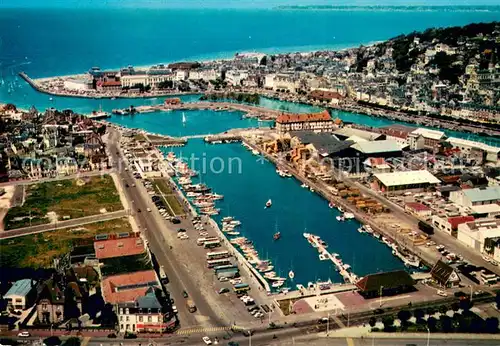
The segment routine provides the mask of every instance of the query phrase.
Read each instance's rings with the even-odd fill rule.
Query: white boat
[[[241,221],[237,220],[232,220],[231,222],[230,220],[230,225],[237,226],[241,225]]]
[[[311,234],[307,233],[303,233],[303,237],[307,239],[309,239],[311,236]]]
[[[229,216],[225,217],[223,217],[222,220],[222,222],[229,222],[233,220],[233,217]]]
[[[296,287],[299,291],[303,290],[306,288],[301,284],[297,284]]]
[[[328,260],[329,259],[328,256],[327,256],[324,254],[319,254],[319,260],[324,261],[324,260]]]
[[[363,227],[359,227],[358,230],[359,233],[365,233],[365,231]]]
[[[284,281],[276,281],[274,282],[270,285],[274,288],[280,288],[282,285],[283,287]]]
[[[310,187],[306,184],[304,183],[300,186],[303,188],[308,188]]]
[[[345,221],[345,218],[343,216],[339,215],[340,216],[336,216],[336,220],[339,221]]]
[[[355,217],[355,215],[354,214],[349,212],[345,212],[344,214],[344,218],[347,219],[354,219]]]
[[[373,232],[373,230],[371,226],[369,225],[364,225],[364,228],[365,232],[370,233],[368,234],[372,234]]]
[[[265,206],[265,208],[270,208],[272,206],[272,202],[270,198],[266,203]]]
[[[289,278],[293,280],[295,276],[294,272],[291,270],[290,269],[289,275],[288,273]]]
[[[182,114],[182,123],[185,124],[186,123],[186,119],[184,111]]]
[[[228,232],[225,233],[232,236],[234,236],[240,235],[240,232],[234,231],[230,231]]]
[[[259,155],[259,151],[254,149],[253,151],[252,149],[252,154],[255,155]]]

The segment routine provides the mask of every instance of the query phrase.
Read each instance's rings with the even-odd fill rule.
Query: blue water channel
[[[178,157],[184,157],[200,175],[195,181],[201,181],[209,186],[216,192],[224,195],[224,199],[216,204],[222,209],[217,221],[224,216],[232,216],[242,222],[241,235],[253,241],[261,259],[271,259],[279,276],[286,276],[290,269],[295,272],[295,281],[288,280],[285,286],[295,289],[295,284],[301,283],[305,285],[310,281],[330,279],[334,282],[343,282],[342,278],[335,270],[331,261],[320,261],[317,250],[312,247],[303,236],[304,232],[316,234],[328,243],[330,253],[339,253],[344,262],[351,265],[354,273],[361,276],[371,273],[405,268],[403,263],[391,254],[391,250],[384,244],[367,234],[360,234],[356,229],[361,225],[355,220],[340,222],[334,218],[340,213],[335,209],[330,209],[327,202],[320,196],[300,186],[299,182],[293,178],[281,178],[276,172],[273,164],[253,154],[238,143],[214,145],[207,144],[201,139],[192,140],[183,148],[164,148],[164,153],[173,150]],[[274,202],[271,208],[265,210],[264,205],[269,198]],[[281,232],[281,237],[278,241],[273,240],[273,235],[277,230]]]

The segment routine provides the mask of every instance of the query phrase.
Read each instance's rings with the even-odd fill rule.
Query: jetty
[[[350,265],[344,264],[338,254],[332,254],[327,250],[324,242],[317,236],[313,234],[305,233],[304,232],[304,236],[309,243],[315,248],[317,249],[322,259],[329,259],[335,266],[340,274],[344,279],[345,283],[355,284],[359,278],[355,274],[350,271]]]

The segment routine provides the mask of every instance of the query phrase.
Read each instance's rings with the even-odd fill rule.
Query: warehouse
[[[439,184],[439,180],[429,172],[425,170],[418,170],[414,171],[407,171],[387,173],[378,173],[374,175],[375,179],[374,184],[376,189],[383,192],[387,192],[394,191],[422,189]]]

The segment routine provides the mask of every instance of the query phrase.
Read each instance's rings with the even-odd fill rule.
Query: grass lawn
[[[50,212],[57,213],[57,220],[71,219],[86,216],[98,214],[105,208],[107,212],[120,210],[123,208],[113,180],[110,175],[106,175],[79,179],[62,180],[29,185],[26,189],[26,198],[24,204],[18,207],[14,207],[9,210],[4,220],[6,230],[40,224],[49,223],[50,219],[46,215]],[[31,224],[29,219],[31,215]]]
[[[45,232],[11,239],[0,240],[0,267],[23,267],[44,268],[51,267],[53,259],[69,252],[74,246],[91,244],[96,234],[108,233],[131,232],[132,230],[127,218],[113,220],[95,223],[77,227]]]
[[[181,215],[185,213],[183,208],[181,204],[177,199],[174,192],[164,179],[156,179],[152,181],[156,190],[164,195],[166,201],[175,215]]]

